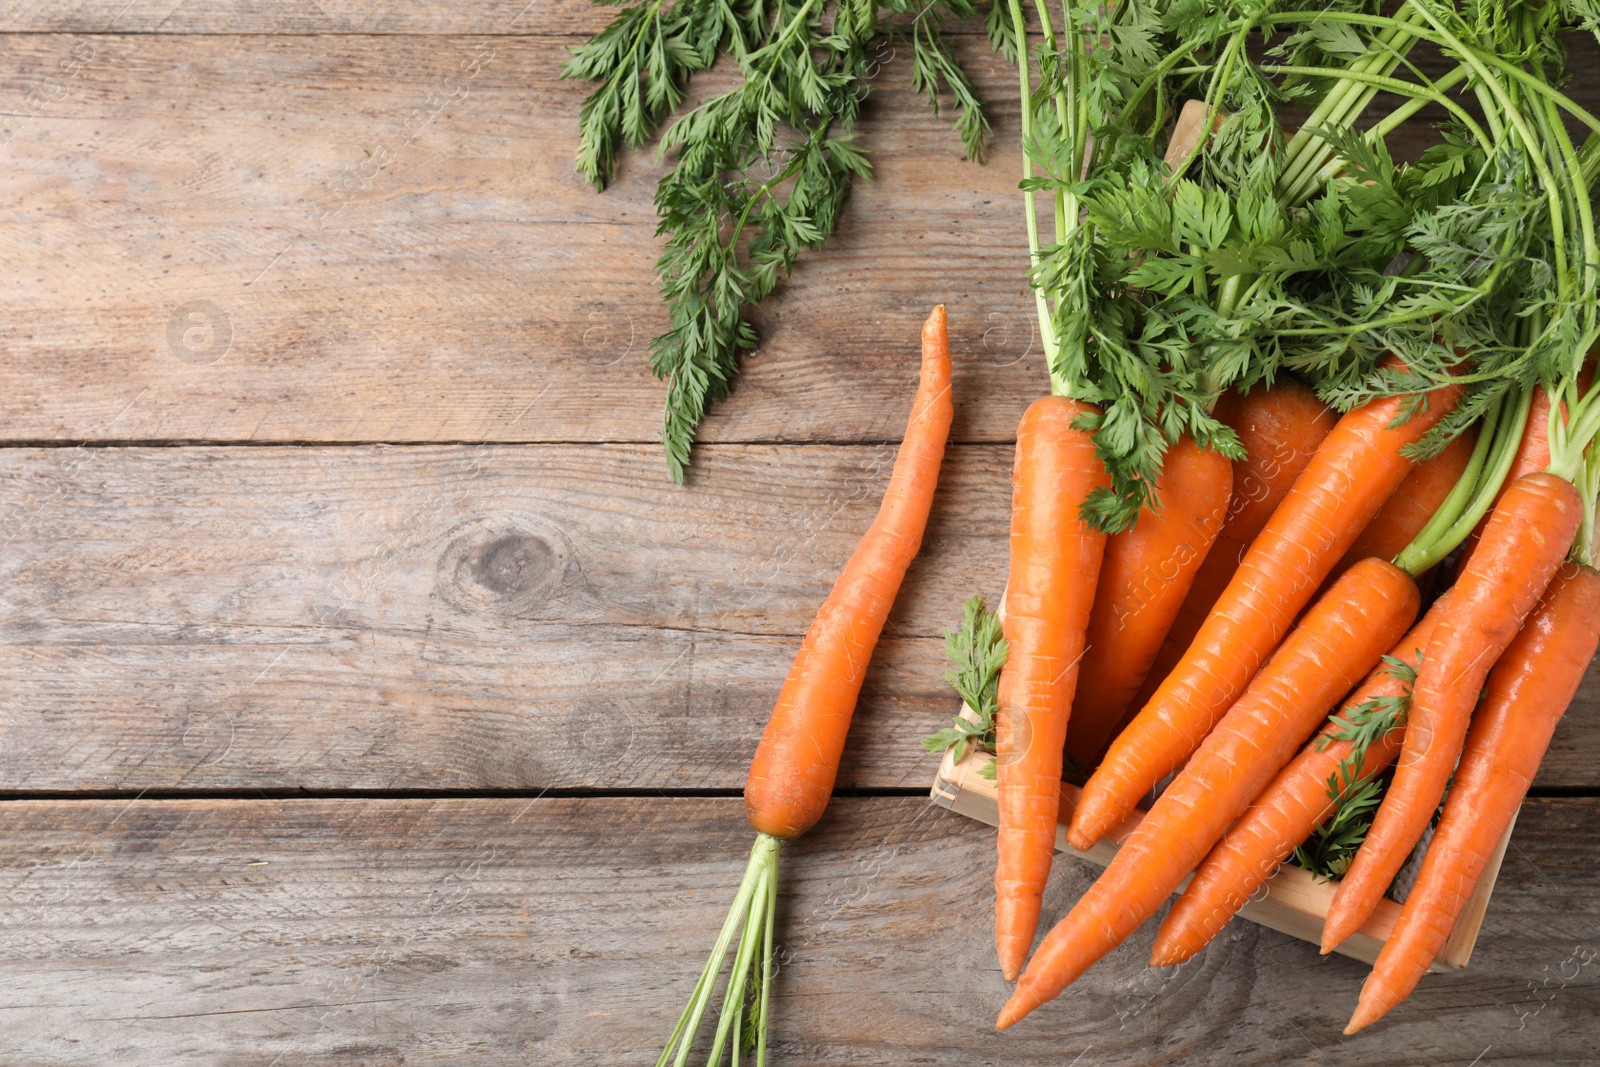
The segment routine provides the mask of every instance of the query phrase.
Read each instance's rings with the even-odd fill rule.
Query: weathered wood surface
[[[0,449],[0,649],[0,790],[285,788],[736,788],[800,636],[875,512],[894,454],[891,446],[709,446],[696,488],[675,488],[660,477],[653,447],[633,446]],[[1009,501],[1008,447],[951,448],[934,518],[874,663],[840,784],[845,787],[926,787],[935,765],[916,741],[955,712],[939,634],[958,621],[965,596],[1003,590]],[[1600,668],[1562,725],[1539,781],[1544,786],[1600,786]]]
[[[34,1067],[97,1065],[408,1063],[635,1065],[652,1061],[723,915],[751,838],[738,799],[589,799],[582,800],[15,802],[0,807],[0,1001],[0,1059]],[[1592,1064],[1599,999],[1599,801],[1542,799],[1527,805],[1470,971],[1430,978],[1390,1022],[1348,1040],[1338,1036],[1366,970],[1349,959],[1319,957],[1313,946],[1237,921],[1196,961],[1168,973],[1148,969],[1149,927],[1056,1002],[1003,1036],[991,1029],[1005,990],[991,956],[992,831],[914,798],[841,799],[821,826],[785,855],[775,1057],[779,1063],[1202,1065]],[[1065,860],[1046,905],[1053,917],[1090,882],[1091,866]]]
[[[596,196],[570,166],[584,85],[557,79],[565,41],[539,37],[0,36],[0,66],[18,80],[0,176],[0,351],[0,432],[6,440],[651,441],[658,435],[663,389],[645,365],[648,342],[667,322],[653,281],[655,156],[632,152],[613,188]],[[947,301],[968,395],[957,439],[1009,440],[1022,405],[1045,387],[1027,291],[1015,138],[998,137],[990,166],[961,163],[959,139],[906,87],[905,61],[888,58],[859,134],[874,152],[877,179],[854,188],[844,231],[801,269],[760,319],[767,342],[706,429],[708,441],[898,439],[906,368],[914,365],[918,327],[932,303]],[[1015,93],[1001,62],[974,38],[962,46],[1001,130],[1014,129]],[[75,58],[87,56],[33,105],[25,90]]]

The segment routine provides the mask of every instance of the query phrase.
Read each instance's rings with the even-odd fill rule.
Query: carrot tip
[[[1383,1016],[1386,1012],[1364,1002],[1359,1004],[1343,1032],[1347,1036],[1352,1035],[1363,1029]]]
[[[995,1030],[1002,1031],[1007,1029],[1027,1014],[1027,1012],[1016,1008],[1014,1000],[1007,1003],[1001,1012],[997,1020]]]

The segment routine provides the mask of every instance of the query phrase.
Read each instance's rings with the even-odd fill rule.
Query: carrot
[[[870,658],[906,571],[919,548],[932,500],[953,414],[950,360],[943,305],[936,307],[923,328],[923,368],[909,423],[877,516],[816,615],[783,686],[750,768],[745,791],[747,819],[756,830],[784,840],[799,836],[817,822],[828,804],[852,715]]]
[[[1157,484],[1157,510],[1144,509],[1132,529],[1108,537],[1086,637],[1087,649],[1083,657],[1068,730],[1066,753],[1085,769],[1093,766],[1137,691],[1220,528],[1228,506],[1233,482],[1233,464],[1219,453],[1203,449],[1186,436],[1168,451]]]
[[[1467,470],[1478,436],[1476,429],[1472,428],[1458,436],[1438,455],[1416,464],[1397,490],[1381,508],[1334,570],[1337,575],[1361,559],[1372,557],[1392,559],[1417,537]]]
[[[1549,434],[1552,399],[1550,391],[1541,385],[1535,385],[1532,392],[1526,423],[1510,468],[1494,500],[1496,504],[1508,488],[1524,475],[1546,470],[1552,461]],[[1463,543],[1455,564],[1454,577],[1459,578],[1488,521],[1487,514]],[[1587,394],[1596,368],[1596,356],[1592,353],[1580,369],[1575,385],[1580,396]],[[1563,404],[1563,420],[1567,414]]]
[[[1404,744],[1395,773],[1359,852],[1341,881],[1326,919],[1321,945],[1326,954],[1364,923],[1432,819],[1458,755],[1483,681],[1555,574],[1578,531],[1582,501],[1572,483],[1547,472],[1519,478],[1502,496],[1430,639],[1416,680]]]
[[[1332,812],[1335,802],[1329,795],[1329,778],[1337,775],[1355,745],[1349,740],[1324,740],[1341,728],[1332,720],[1269,785],[1211,851],[1162,923],[1152,951],[1151,966],[1171,966],[1185,961],[1204,948],[1283,862]],[[1347,720],[1366,701],[1402,695],[1408,686],[1381,664],[1344,704],[1339,714]],[[1415,666],[1443,609],[1447,592],[1394,648],[1390,655]],[[1372,744],[1352,779],[1362,781],[1388,767],[1398,754],[1404,727],[1387,732]]]
[[[1455,403],[1461,388],[1452,384],[1429,392],[1424,408],[1399,427],[1391,425],[1414,400],[1400,395],[1375,400],[1343,415],[1254,543],[1188,651],[1151,700],[1113,743],[1087,784],[1067,835],[1074,848],[1086,850],[1131,810],[1140,797],[1187,759],[1249,683],[1334,566],[1413,466],[1400,450],[1421,438]]]
[[[1058,993],[1151,916],[1289,758],[1322,717],[1390,649],[1414,619],[1421,598],[1410,576],[1386,561],[1368,559],[1350,570],[1315,604],[1123,844],[1106,871],[1044,940],[997,1021],[1003,1030]]]
[[[1335,416],[1310,389],[1291,378],[1280,378],[1270,390],[1258,389],[1244,396],[1232,391],[1222,396],[1213,414],[1236,432],[1248,458],[1234,463],[1233,488],[1228,511],[1211,551],[1207,554],[1157,656],[1123,722],[1139,711],[1182,657],[1236,571],[1242,558],[1335,424]]]
[[[736,1050],[747,1036],[741,1030],[750,1000],[756,1063],[764,1063],[781,846],[816,824],[829,802],[848,730],[869,661],[907,569],[918,550],[928,518],[953,414],[950,359],[945,308],[939,305],[923,325],[920,379],[907,427],[878,514],[818,611],[783,685],[751,765],[745,791],[747,819],[758,834],[735,899],[693,993],[657,1065],[685,1061],[694,1043],[730,949],[735,951],[709,1060],[717,1063],[730,1037]]]
[[[1054,851],[1064,744],[1106,537],[1082,521],[1078,510],[1090,491],[1110,484],[1090,434],[1071,425],[1090,408],[1056,394],[1034,401],[1020,421],[1013,477],[1013,505],[1004,627],[1009,653],[999,679],[996,733],[999,842],[996,878],[996,941],[1002,972],[1009,982],[1019,973],[1032,944]]]
[[[1359,1004],[1345,1032],[1351,1034],[1374,1022],[1408,995],[1442,949],[1489,859],[1525,796],[1558,723],[1573,698],[1600,641],[1600,572],[1586,566],[1568,565],[1554,578],[1540,603],[1490,673],[1483,703],[1475,714],[1439,825],[1430,843],[1417,880],[1361,992]]]

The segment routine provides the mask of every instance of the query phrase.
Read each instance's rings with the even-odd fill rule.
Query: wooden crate
[[[1240,917],[1318,945],[1325,917],[1337,887],[1292,864],[1286,862],[1239,911]],[[998,825],[996,784],[979,773],[993,755],[971,750],[958,764],[947,750],[930,792],[934,803],[989,825]],[[1488,864],[1451,937],[1430,970],[1442,973],[1467,967],[1515,823],[1514,819]],[[1062,824],[1057,828],[1056,850],[1106,867],[1119,846],[1138,824],[1143,812],[1136,812],[1087,852],[1080,852],[1065,843],[1065,821],[1069,821],[1079,795],[1078,787],[1062,782]],[[1372,964],[1398,918],[1400,905],[1385,897],[1364,926],[1335,950],[1341,954]]]

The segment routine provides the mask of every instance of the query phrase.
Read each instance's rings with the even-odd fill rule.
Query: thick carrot
[[[1140,686],[1223,522],[1233,484],[1233,467],[1228,459],[1184,437],[1167,452],[1157,485],[1158,509],[1143,509],[1134,528],[1108,537],[1086,638],[1087,643],[1069,723],[1066,752],[1084,768],[1093,766]]]
[[[1425,651],[1414,689],[1403,748],[1392,780],[1359,852],[1341,881],[1325,922],[1321,950],[1328,953],[1364,923],[1432,819],[1458,756],[1484,679],[1547,587],[1577,533],[1583,502],[1571,483],[1550,473],[1523,476],[1502,496],[1462,576],[1452,588],[1449,607],[1439,621]]]
[[[1054,851],[1064,744],[1106,537],[1080,520],[1079,507],[1091,491],[1110,483],[1091,436],[1071,424],[1089,408],[1063,396],[1047,396],[1032,403],[1019,425],[1013,480],[1013,505],[1004,633],[1010,649],[999,679],[996,730],[999,841],[996,880],[996,941],[1002,972],[1009,982],[1019,973],[1031,948]]]
[[[1044,940],[1000,1016],[997,1027],[1006,1028],[1055,995],[1151,916],[1289,758],[1323,717],[1403,634],[1414,619],[1421,598],[1410,576],[1386,561],[1373,559],[1354,566],[1310,610],[1121,847],[1107,870]]]
[[[1490,673],[1483,703],[1475,714],[1444,810],[1410,895],[1361,992],[1359,1004],[1345,1032],[1354,1033],[1382,1016],[1408,995],[1442,949],[1486,865],[1527,792],[1558,723],[1573,697],[1600,642],[1600,571],[1570,564],[1552,581],[1541,602]]]
[[[745,794],[748,821],[757,831],[782,839],[797,837],[815,824],[828,804],[853,712],[870,659],[909,564],[918,551],[930,509],[953,414],[951,371],[945,309],[937,306],[923,327],[921,376],[908,424],[879,512],[816,615],[783,686],[750,768]]]
[[[1403,414],[1412,398],[1396,396],[1374,400],[1342,417],[1254,543],[1192,645],[1146,706],[1113,743],[1087,784],[1067,836],[1074,847],[1085,851],[1133,808],[1138,799],[1191,755],[1261,667],[1331,570],[1413,466],[1400,450],[1419,439],[1453,406],[1461,390],[1452,384],[1430,392],[1423,408],[1401,426],[1390,425]]]
[[[1439,455],[1415,465],[1396,491],[1381,508],[1334,570],[1337,575],[1361,559],[1373,557],[1392,559],[1414,540],[1445,500],[1467,469],[1478,435],[1474,427],[1456,437]]]
[[[1258,389],[1247,395],[1224,393],[1213,414],[1236,432],[1248,458],[1234,463],[1233,491],[1223,526],[1195,576],[1193,583],[1141,688],[1124,717],[1124,723],[1139,711],[1181,658],[1233,576],[1252,542],[1264,527],[1335,424],[1336,417],[1309,388],[1290,378],[1280,378],[1270,390]]]
[[[1152,951],[1152,966],[1171,966],[1185,961],[1203,949],[1271,875],[1334,809],[1327,785],[1355,746],[1348,740],[1323,741],[1340,727],[1331,721],[1271,783],[1210,852],[1163,922]],[[1340,713],[1347,717],[1368,700],[1401,695],[1407,686],[1381,664],[1343,705]],[[1394,648],[1390,655],[1415,666],[1443,610],[1447,592]],[[1391,765],[1399,751],[1404,727],[1386,733],[1370,746],[1355,778],[1361,781]]]

